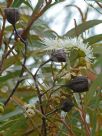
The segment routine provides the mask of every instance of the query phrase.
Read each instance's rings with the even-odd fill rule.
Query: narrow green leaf
[[[56,3],[57,1],[57,3],[65,1],[66,0],[55,0]]]
[[[5,82],[10,79],[13,78],[17,77],[19,75],[20,71],[14,71],[16,72],[11,72],[9,73],[5,76],[0,76],[0,82]]]
[[[101,66],[102,68],[102,55],[96,60],[95,66],[94,64],[94,67]],[[102,49],[101,52],[102,53]]]
[[[16,58],[20,57],[17,55],[15,56],[13,56],[5,60],[3,66],[3,70],[4,70],[9,67],[13,65],[14,64],[20,63],[16,60],[19,60]]]
[[[24,4],[31,8],[32,11],[33,9],[33,8],[30,3],[31,2],[25,1],[24,0]]]
[[[98,34],[100,35],[96,35],[84,40],[85,43],[89,43],[90,45],[93,44],[98,43],[96,42],[102,41],[102,34]]]
[[[23,113],[22,109],[18,108],[20,109],[17,108],[16,110],[8,113],[2,116],[0,116],[0,122],[4,121],[15,116],[19,115]],[[0,128],[1,130],[1,125]]]
[[[88,0],[86,1],[91,1],[102,2],[102,0]]]
[[[79,25],[78,25],[76,29],[74,28],[67,32],[64,36],[73,37],[78,36],[90,28],[95,26],[101,23],[102,23],[102,20],[89,20],[91,21],[87,21]]]
[[[94,44],[93,47],[93,52],[96,54],[100,54],[101,56],[102,52],[102,44]]]
[[[96,79],[92,84],[89,90],[86,94],[84,98],[85,104],[85,105],[89,105],[90,102],[93,98],[93,94],[94,96],[95,91],[101,91],[96,89],[98,88],[96,87],[100,87],[101,89],[102,85],[102,73],[99,75],[98,76]]]
[[[14,0],[13,5],[12,3],[12,7],[18,7],[23,3],[24,3],[25,0]]]

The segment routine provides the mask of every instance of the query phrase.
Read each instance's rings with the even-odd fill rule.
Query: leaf
[[[100,91],[99,89],[97,90],[98,86],[101,90],[102,84],[102,73],[99,75],[98,76],[96,79],[97,80],[94,80],[89,90],[86,94],[84,98],[85,104],[85,105],[89,105],[90,102],[93,98],[93,94],[94,96],[95,91]]]
[[[102,2],[102,0],[88,0],[86,1],[91,1]]]
[[[99,113],[97,109],[100,109],[99,108],[100,99],[99,96],[99,92],[98,92],[95,97],[94,96],[92,103],[91,101],[92,105],[91,103],[92,108],[90,108],[89,107],[88,112],[90,116],[90,118],[92,129],[92,136],[96,136],[96,132],[95,134],[98,122],[97,119],[99,117]],[[95,111],[96,111],[97,110],[97,112],[92,112]]]
[[[39,19],[32,25],[32,30],[33,28],[34,32],[38,33],[36,34],[40,36],[38,37],[48,37],[53,38],[58,37],[58,35],[55,31],[51,30],[51,29],[48,25],[48,24],[43,21],[44,20]]]
[[[85,43],[89,43],[91,45],[96,43],[100,41],[102,41],[102,34],[98,34],[100,35],[97,35],[90,37],[89,38],[84,40]]]
[[[12,3],[12,7],[18,7],[23,3],[24,3],[25,0],[14,0],[13,5]]]
[[[78,36],[84,32],[85,31],[92,27],[93,27],[101,23],[102,23],[102,20],[89,20],[91,21],[87,21],[77,26],[77,28],[73,28],[64,35],[65,36],[71,37],[75,37],[77,35]],[[77,33],[77,34],[76,35],[76,33]]]
[[[96,54],[101,55],[102,53],[102,44],[101,43],[99,44],[94,44],[93,47],[93,52]]]
[[[20,60],[20,56],[16,55],[14,56],[12,56],[5,60],[3,66],[3,70],[4,70],[14,64],[16,64],[20,62],[17,60]]]
[[[55,0],[56,3],[62,2],[66,0]]]
[[[19,115],[23,113],[22,109],[18,108],[20,109],[17,108],[16,110],[8,113],[2,116],[0,116],[0,122],[4,121],[15,116]],[[0,128],[1,128],[1,127],[0,126]]]
[[[6,75],[7,76],[3,76],[1,77],[0,75],[0,82],[5,82],[10,79],[13,78],[17,77],[19,75],[20,71],[14,71],[16,72],[11,72]]]
[[[96,61],[95,65],[94,66],[94,67],[101,66],[102,68],[102,54]],[[102,51],[101,50],[101,52],[102,52]]]
[[[23,117],[25,116],[17,116],[17,117],[8,121],[1,126],[0,129],[5,136],[11,136],[13,133],[13,136],[15,136],[19,135],[19,136],[23,134],[25,130],[26,128],[27,130],[27,122],[25,118]]]
[[[25,4],[29,7],[30,7],[32,11],[33,9],[33,8],[30,3],[29,1],[24,1],[24,5]]]

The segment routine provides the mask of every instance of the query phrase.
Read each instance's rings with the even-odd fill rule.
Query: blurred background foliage
[[[95,57],[96,57],[95,62],[92,67],[84,71],[82,68],[81,73],[88,76],[91,80],[91,85],[89,91],[82,95],[83,99],[83,103],[84,111],[86,114],[86,120],[91,130],[90,136],[102,136],[102,72],[102,10],[102,1],[100,0],[94,1],[96,0],[82,0],[78,1],[74,0],[53,0],[52,5],[47,7],[47,11],[35,21],[31,27],[30,32],[28,36],[28,41],[27,60],[26,65],[29,70],[34,74],[40,64],[47,60],[50,54],[42,52],[43,51],[39,49],[44,46],[41,41],[41,38],[53,38],[60,37],[58,38],[68,37],[72,38],[81,35],[85,43],[89,42],[88,43],[92,46]],[[20,136],[24,135],[35,136],[41,135],[39,134],[41,123],[41,115],[35,111],[35,114],[33,118],[25,118],[24,113],[23,105],[27,103],[36,104],[36,108],[39,109],[38,98],[31,75],[25,71],[24,76],[24,80],[17,89],[16,92],[5,108],[4,113],[0,115],[0,136]],[[7,98],[14,87],[19,77],[20,72],[21,68],[22,56],[21,50],[23,50],[22,44],[19,40],[15,41],[13,31],[13,26],[6,22],[4,33],[3,31],[3,41],[0,48],[0,86],[0,102],[4,102]],[[60,120],[60,114],[66,114],[61,112],[56,113],[49,116],[48,125],[48,136],[89,136],[85,133],[85,129],[81,122],[80,113],[77,108],[78,104],[76,100],[80,101],[79,96],[76,96],[76,99],[74,97],[75,104],[75,108],[72,109],[71,112],[67,113],[65,117],[65,122],[62,120]],[[44,1],[42,0],[35,1],[25,0],[0,0],[0,30],[2,30],[3,20],[3,11],[11,1],[10,7],[18,8],[20,12],[20,21],[16,24],[17,30],[21,30],[26,28],[28,22],[31,18],[30,16],[34,10],[36,14],[36,12]],[[59,77],[69,73],[66,67],[63,71],[64,63],[48,63],[41,69],[38,75],[38,81],[40,87],[43,93],[50,88],[53,84],[53,79],[57,79],[58,84],[63,83],[63,78],[65,83],[67,81],[66,77],[61,78]],[[49,99],[49,95],[44,96],[43,104],[46,108],[46,112],[49,112],[55,109],[64,98],[70,96],[70,93],[64,88],[57,92]],[[3,55],[5,51],[5,46],[10,49],[14,46],[14,50],[9,55],[6,59],[3,60]],[[76,68],[71,71],[74,76],[80,73],[76,72],[77,68]],[[67,78],[71,78],[68,74]],[[75,29],[75,25],[77,26]]]

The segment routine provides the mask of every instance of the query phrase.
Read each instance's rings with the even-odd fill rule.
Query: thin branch
[[[53,83],[52,87],[51,87],[47,90],[41,94],[42,96],[51,91],[52,91],[51,94],[51,95],[59,89],[62,88],[62,85],[56,85],[61,87],[59,87],[54,90],[54,87],[56,87],[55,83],[57,80],[58,79],[66,75],[68,72],[65,73],[59,77],[58,73],[57,75],[58,77],[57,76]]]
[[[23,66],[25,66],[26,60],[27,46],[27,42],[23,40],[21,36],[17,33],[16,27],[14,25],[14,29],[17,35],[20,39],[22,43],[24,43],[25,50],[24,53],[24,58],[21,71],[19,77],[19,79],[23,76],[24,70]],[[6,106],[10,99],[14,94],[18,87],[22,81],[23,80],[18,80],[15,86],[11,92],[9,96],[5,102],[4,103],[5,107]]]
[[[84,127],[85,125],[86,135],[86,136],[90,136],[91,135],[89,126],[88,125],[86,121],[86,116],[83,106],[81,94],[79,94],[81,102],[81,115],[83,122]]]
[[[61,109],[62,108],[57,108],[52,111],[46,114],[46,117],[48,117],[48,116],[53,114]]]
[[[24,64],[23,66],[27,71],[33,78],[37,92],[39,100],[40,108],[42,116],[42,127],[41,132],[42,136],[47,136],[47,132],[46,125],[47,127],[46,122],[46,118],[44,110],[42,105],[42,101],[41,90],[39,88],[37,81],[37,74],[41,68],[42,67],[47,63],[51,60],[50,59],[41,64],[34,75],[31,73],[32,72],[28,70],[27,67],[26,68]]]
[[[70,136],[75,136],[74,131],[73,133],[72,129],[70,125],[66,123],[64,119],[61,120],[61,121],[65,126],[68,130],[68,131],[70,134]]]
[[[35,87],[36,87],[39,100],[41,112],[43,116],[44,115],[45,117],[45,113],[42,105],[42,97],[41,92],[38,85],[37,80],[37,74],[42,67],[52,59],[48,59],[48,60],[41,64],[34,75],[33,76],[34,81],[35,83]],[[44,117],[42,117],[42,131],[41,129],[42,133],[42,136],[47,136],[46,122],[46,118]]]
[[[6,18],[4,14],[3,17],[3,23],[2,28],[0,34],[0,48],[2,44],[3,35],[5,28]]]
[[[75,31],[77,39],[78,37],[77,28],[77,24],[76,19],[74,19]]]
[[[100,4],[100,3],[96,1],[97,5],[101,8],[102,8],[102,4]]]
[[[77,6],[73,4],[74,5],[70,4],[65,7],[70,7],[71,6],[77,8],[81,16],[82,22],[84,21],[84,16],[82,10]]]
[[[3,18],[3,23],[2,28],[0,34],[0,48],[2,44],[3,34],[5,29],[6,19],[5,15],[2,13],[4,12],[1,13]],[[14,0],[11,0],[7,1],[7,8],[9,8],[13,1]]]
[[[30,29],[33,24],[39,17],[43,15],[43,13],[47,10],[49,5],[51,4],[52,0],[49,0],[49,3],[48,1],[44,7],[41,8],[43,9],[38,9],[35,14],[35,11],[33,12],[30,18],[32,19],[30,20],[29,21],[26,28],[25,29],[22,35],[22,36],[26,38],[28,33],[29,33]]]
[[[7,105],[10,100],[11,96],[12,97],[19,85],[22,81],[23,80],[19,81],[21,80],[18,80],[15,86],[11,92],[11,93],[7,99],[4,103],[5,107]]]
[[[45,115],[44,110],[42,105],[42,98],[41,98],[41,93],[36,80],[37,71],[36,74],[33,76],[34,82],[35,82],[35,86],[37,90],[38,98],[39,98],[40,109],[41,109],[41,112],[42,114]],[[41,129],[42,136],[47,136],[47,129],[46,129],[46,118],[42,117],[42,129]],[[38,70],[37,70],[38,71]]]
[[[88,6],[89,6],[94,9],[99,13],[102,14],[102,12],[101,12],[91,4],[90,4],[85,0],[84,0]]]
[[[34,77],[36,77],[38,72],[39,72],[39,71],[46,63],[50,62],[51,59],[48,59],[48,60],[41,64],[38,68],[35,74],[34,73]]]
[[[15,46],[14,45],[11,49],[10,47],[10,50],[8,50],[9,44],[11,40],[11,38],[13,34],[14,33],[12,33],[9,38],[8,42],[4,41],[5,46],[5,50],[2,56],[2,58],[0,62],[0,76],[3,70],[2,67],[5,60],[10,53],[11,53]]]

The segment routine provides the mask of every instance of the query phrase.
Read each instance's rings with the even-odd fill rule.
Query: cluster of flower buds
[[[24,111],[25,111],[24,115],[26,116],[24,117],[33,117],[35,114],[35,105],[33,104],[34,105],[30,104],[25,104],[23,107]]]

